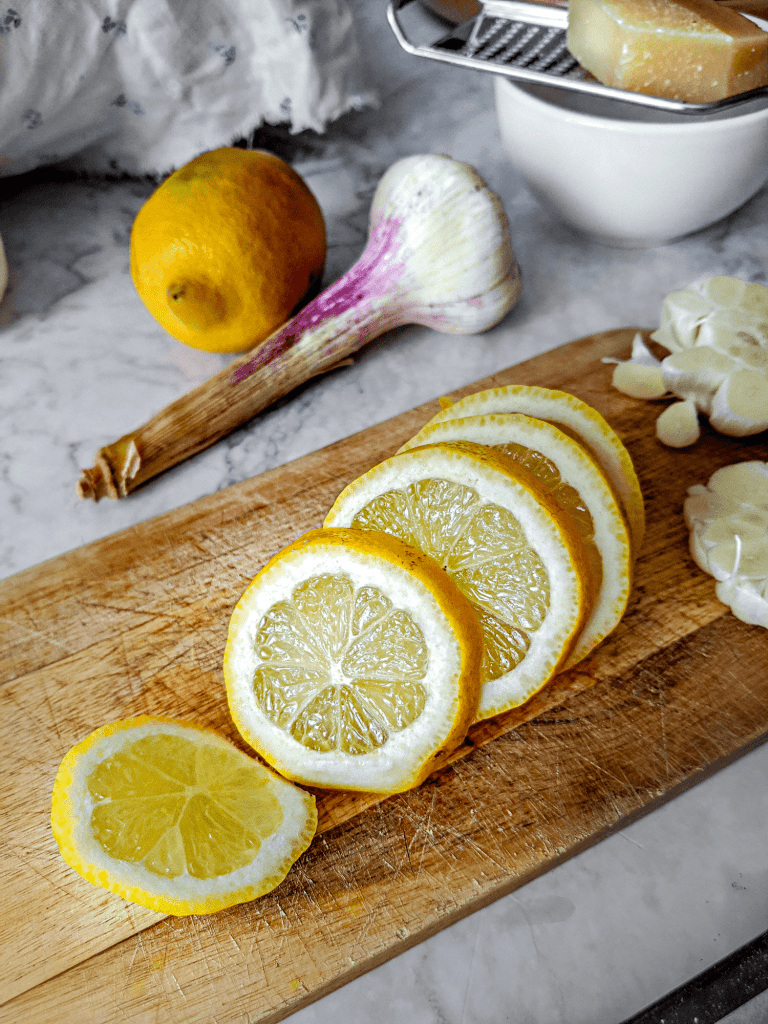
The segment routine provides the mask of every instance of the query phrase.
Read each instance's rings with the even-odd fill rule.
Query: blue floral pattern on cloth
[[[309,128],[318,131],[345,112],[375,104],[358,48],[354,20],[354,0],[67,0],[67,4],[40,0],[19,0],[12,6],[0,7],[0,176],[18,174],[46,163],[66,161],[70,167],[94,173],[165,174],[202,152],[247,136],[262,123],[288,123],[295,132]]]

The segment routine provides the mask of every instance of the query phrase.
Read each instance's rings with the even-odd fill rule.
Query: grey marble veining
[[[227,359],[186,348],[167,336],[143,308],[128,273],[128,240],[133,217],[154,186],[150,181],[88,182],[45,172],[0,183],[0,226],[11,270],[11,287],[0,309],[0,578],[264,471],[507,366],[586,334],[615,327],[656,324],[663,295],[703,274],[729,274],[765,282],[768,268],[768,194],[764,191],[725,221],[675,244],[642,251],[618,251],[578,237],[549,218],[508,165],[499,146],[489,76],[416,60],[401,52],[384,21],[384,0],[360,0],[357,6],[369,68],[382,96],[380,108],[346,115],[323,136],[265,131],[257,139],[287,151],[320,200],[330,233],[326,283],[344,273],[365,246],[369,202],[380,175],[395,159],[415,152],[442,152],[474,164],[504,201],[524,282],[522,300],[501,325],[480,337],[443,336],[421,327],[404,327],[370,343],[350,365],[317,378],[203,454],[119,503],[87,503],[75,497],[74,483],[95,452],[225,365]],[[763,747],[580,856],[295,1015],[296,1024],[397,1020],[402,1024],[616,1024],[768,927],[768,848],[766,844],[768,749]],[[767,1016],[758,999],[737,1024],[756,1024]]]

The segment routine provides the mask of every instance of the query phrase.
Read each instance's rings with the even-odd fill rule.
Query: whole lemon
[[[326,228],[319,204],[301,176],[279,157],[265,151],[225,147],[202,154],[171,174],[144,203],[133,224],[130,247],[131,274],[137,291],[149,311],[172,336],[193,347],[215,352],[238,352],[254,347],[281,326],[318,289],[326,258]]]

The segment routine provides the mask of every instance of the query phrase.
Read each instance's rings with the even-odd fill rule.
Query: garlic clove
[[[718,517],[707,526],[702,535],[705,542],[712,545],[731,540],[737,533],[745,544],[754,540],[761,541],[768,537],[768,512],[753,507],[746,509],[742,506],[726,518]]]
[[[710,410],[710,423],[717,430],[725,435],[737,437],[749,436],[768,429],[768,377],[753,370],[738,370],[726,378],[718,388],[712,399]]]
[[[741,301],[741,307],[768,321],[768,289],[763,285],[756,283],[748,283],[745,288]]]
[[[693,521],[722,517],[738,514],[741,509],[740,502],[723,495],[716,495],[709,489],[702,485],[695,485],[689,488],[684,504],[684,516],[686,523],[690,529]]]
[[[757,460],[751,460],[731,465],[716,470],[708,482],[707,489],[720,500],[725,499],[742,503],[762,509],[768,509],[768,464]]]
[[[740,553],[739,570],[742,576],[749,579],[764,579],[768,574],[768,553],[765,549],[765,538],[752,538],[748,541],[739,534],[733,533],[731,537],[707,549],[710,570],[717,580],[725,580],[732,572]],[[737,549],[737,537],[741,541],[740,552]],[[706,547],[707,535],[703,534],[702,541]]]
[[[656,435],[659,441],[670,447],[681,448],[694,444],[700,436],[700,429],[696,406],[690,399],[674,403],[666,408],[656,420]]]
[[[631,361],[619,362],[615,367],[612,378],[612,383],[619,391],[633,398],[649,400],[661,398],[668,392],[663,373],[660,366],[649,366]]]
[[[696,346],[696,347],[673,353],[662,361],[661,367],[665,388],[683,400],[691,399],[700,412],[709,413],[712,396],[726,377],[736,369],[736,365],[730,357],[712,348]]]
[[[750,581],[737,582],[730,579],[716,584],[716,595],[721,602],[729,606],[736,617],[748,624],[762,626],[768,629],[768,587],[759,588],[755,586],[750,586]]]
[[[768,346],[768,323],[762,315],[757,315],[742,308],[717,309],[706,317],[699,330],[696,342],[697,346],[710,346],[730,355],[734,355],[748,345],[759,348]]]
[[[602,362],[608,364],[616,364],[612,379],[613,385],[621,392],[631,397],[641,399],[654,399],[662,397],[667,393],[662,374],[660,362],[646,346],[641,333],[637,332],[633,339],[630,360],[622,360],[611,357],[603,357]]]
[[[701,293],[708,300],[712,307],[732,308],[740,305],[746,289],[746,283],[738,278],[726,276],[714,276],[699,283],[698,287]]]

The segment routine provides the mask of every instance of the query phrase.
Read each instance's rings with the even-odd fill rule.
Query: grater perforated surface
[[[390,24],[401,46],[409,53],[473,69],[501,74],[518,81],[551,86],[597,95],[617,101],[682,114],[708,114],[768,96],[768,87],[763,87],[710,103],[696,104],[617,89],[602,85],[581,66],[566,48],[568,9],[522,0],[487,0],[479,14],[428,44],[412,42],[405,33],[400,16],[401,11],[418,0],[390,0],[388,14]]]

